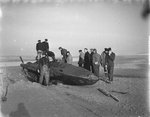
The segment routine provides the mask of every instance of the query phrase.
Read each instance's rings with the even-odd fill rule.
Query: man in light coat
[[[72,64],[73,62],[73,58],[70,52],[68,50],[67,52],[67,62],[68,64]]]
[[[83,67],[84,61],[84,54],[81,49],[80,51],[79,49],[79,58],[78,63],[79,67]]]

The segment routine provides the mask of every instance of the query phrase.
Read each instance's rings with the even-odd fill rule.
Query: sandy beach
[[[130,64],[130,66],[126,65],[122,66],[121,63],[124,63],[123,58],[120,63],[118,58],[117,61],[114,76],[114,80],[110,85],[100,80],[94,85],[80,86],[76,86],[66,85],[59,83],[56,85],[52,85],[48,87],[43,86],[37,83],[33,83],[27,80],[24,75],[20,66],[1,67],[1,78],[5,79],[9,79],[8,82],[8,88],[7,101],[1,103],[1,109],[3,117],[149,117],[148,102],[148,80],[146,72],[149,70],[146,66],[147,59],[141,59],[141,58],[134,62],[130,61],[133,65]],[[115,101],[113,98],[105,96],[105,95],[97,90],[98,88],[102,89],[108,92],[119,100],[119,102]],[[143,66],[138,64],[143,60],[146,62],[142,62]],[[130,71],[131,68],[133,72],[129,72],[126,74],[127,70]],[[144,74],[143,77],[140,75],[138,78],[138,74]],[[101,70],[101,74],[103,77],[102,70]],[[134,67],[139,65],[140,67]],[[120,75],[120,71],[123,73]],[[137,74],[136,72],[141,72]],[[135,72],[135,75],[132,73]]]
[[[149,0],[0,0],[0,99],[0,117],[150,117],[149,101],[150,89],[149,71],[150,69],[149,60],[150,31],[149,29],[150,25],[149,21],[150,15]],[[108,64],[112,67],[114,61],[114,67],[113,81],[109,83],[104,74],[104,69],[100,65],[100,76],[99,78],[95,76],[91,72],[81,68],[76,67],[80,56],[84,62],[84,67],[89,67],[89,64],[94,63],[95,74],[98,74],[97,65],[102,59],[104,61],[100,63]],[[42,66],[38,63],[48,63],[43,59],[33,65],[32,63],[40,59],[40,56],[49,56],[51,62],[55,57],[58,61],[54,63],[50,63],[50,83],[44,83],[51,85],[47,86],[42,85],[37,82],[30,82],[33,81],[37,81],[39,75],[33,74],[39,71],[49,77],[47,66]],[[73,65],[64,64],[60,63],[63,57],[63,62],[67,57],[67,62]],[[32,66],[31,73],[30,70],[25,70],[26,74],[23,72],[22,67],[27,68]],[[34,66],[41,68],[37,69],[33,72]],[[108,66],[110,72],[113,70]],[[48,81],[48,78],[43,81]],[[25,64],[19,65],[24,62]]]

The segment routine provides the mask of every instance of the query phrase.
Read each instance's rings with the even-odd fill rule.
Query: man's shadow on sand
[[[19,103],[18,105],[18,109],[15,111],[10,113],[9,116],[12,117],[31,117],[29,114],[29,113],[25,107],[24,103]]]

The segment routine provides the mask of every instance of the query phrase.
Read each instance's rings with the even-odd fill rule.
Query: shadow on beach
[[[10,113],[9,116],[10,117],[31,117],[28,112],[24,104],[25,103],[19,103],[16,111]]]

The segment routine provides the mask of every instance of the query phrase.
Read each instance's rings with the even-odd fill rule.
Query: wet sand
[[[7,101],[1,103],[1,110],[4,117],[130,117],[149,117],[148,108],[148,97],[147,78],[132,78],[114,77],[114,81],[110,84],[108,84],[100,80],[96,84],[87,86],[77,86],[65,85],[60,83],[57,85],[52,85],[48,87],[42,86],[37,83],[33,83],[27,80],[26,79],[23,74],[20,67],[7,67],[5,73],[1,73],[2,78],[9,78],[9,84],[7,97]],[[110,97],[105,96],[105,95],[97,90],[99,88],[103,89],[105,90],[117,98],[119,102],[116,101]]]

